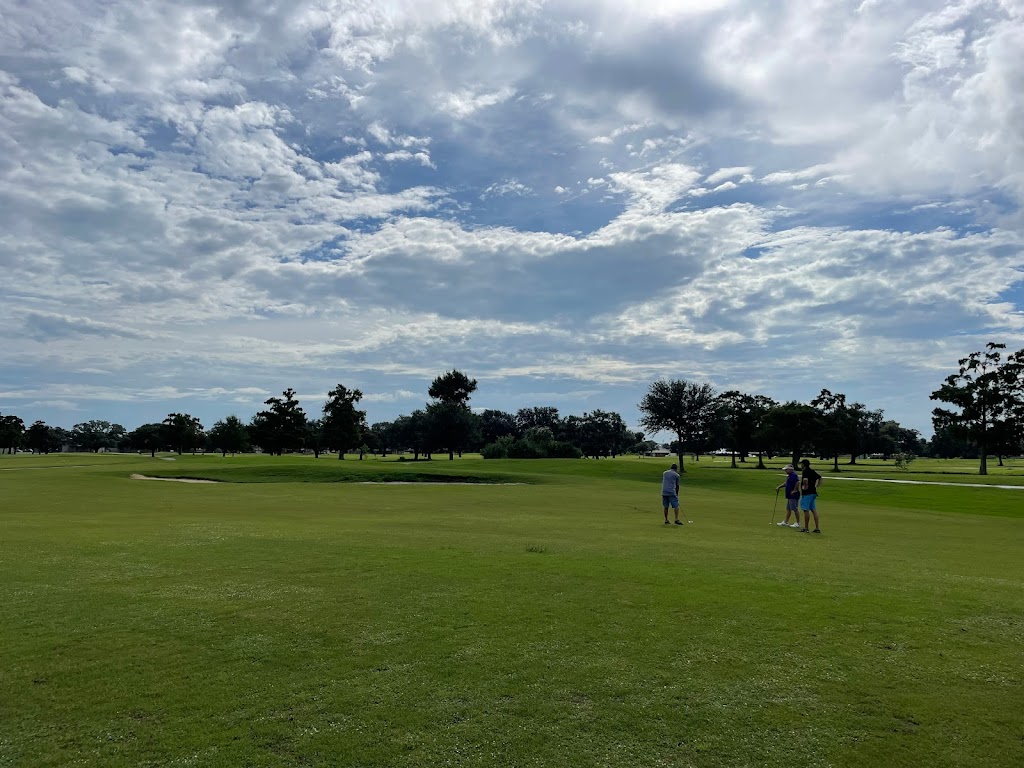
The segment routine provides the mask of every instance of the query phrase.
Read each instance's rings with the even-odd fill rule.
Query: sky
[[[1024,348],[1024,1],[761,0],[321,0],[313,1],[0,0],[0,412],[67,427],[94,418],[134,427],[181,410],[207,425],[232,413],[246,419],[290,386],[312,416],[336,383],[361,390],[370,423],[422,408],[431,379],[453,367],[478,380],[475,408],[558,407],[563,415],[611,409],[636,428],[640,398],[656,378],[679,378],[806,403],[824,387],[930,435],[931,394],[964,356],[991,341]]]

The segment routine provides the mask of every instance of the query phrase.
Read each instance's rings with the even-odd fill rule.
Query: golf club
[[[774,518],[776,513],[779,494],[779,489],[776,490],[775,502],[773,506],[773,511],[770,525],[774,525]]]

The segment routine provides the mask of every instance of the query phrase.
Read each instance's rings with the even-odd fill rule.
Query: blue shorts
[[[789,511],[794,512],[798,511],[799,503],[799,498],[787,498],[786,503],[786,510]]]
[[[816,500],[817,494],[805,494],[801,496],[800,502],[800,506],[803,511],[816,511]]]
[[[679,509],[679,501],[678,496],[674,495],[662,495],[663,505],[664,508],[672,507],[674,509]]]

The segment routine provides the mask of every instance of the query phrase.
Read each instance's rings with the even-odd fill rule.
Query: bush
[[[909,471],[910,465],[916,458],[915,454],[907,452],[894,454],[894,462],[896,467],[905,471]]]
[[[504,436],[499,438],[494,442],[486,445],[481,449],[481,453],[484,459],[500,459],[509,458],[509,453],[511,446],[516,442],[513,436]]]
[[[565,441],[541,440],[526,438],[517,440],[511,436],[505,436],[483,447],[481,453],[484,459],[502,459],[506,458],[519,459],[565,458],[581,459],[582,453],[577,447]]]

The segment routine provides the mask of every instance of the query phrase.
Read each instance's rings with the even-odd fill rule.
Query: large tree
[[[282,393],[282,398],[272,397],[264,401],[269,408],[254,415],[250,428],[251,440],[265,452],[280,455],[286,450],[296,450],[303,446],[307,428],[306,414],[299,405],[293,389],[289,388]]]
[[[343,459],[346,451],[363,443],[363,433],[366,429],[366,412],[355,408],[363,395],[359,389],[350,389],[339,383],[335,388],[328,393],[328,397],[323,407],[322,431],[324,440],[329,447],[338,451],[338,458]]]
[[[204,427],[198,418],[184,413],[171,413],[163,420],[166,444],[170,446],[180,455],[186,450],[194,450],[201,445],[204,438]]]
[[[475,440],[479,432],[478,418],[470,411],[468,403],[470,397],[477,387],[477,382],[458,370],[452,370],[434,379],[428,390],[429,396],[434,399],[433,403],[427,405],[427,414],[431,447],[442,447],[447,449],[450,460],[454,460],[456,451],[460,453]]]
[[[436,401],[441,403],[467,406],[470,397],[477,388],[477,383],[475,379],[471,379],[460,371],[454,369],[435,378],[428,389],[428,395]]]
[[[1012,418],[1020,402],[1021,380],[1024,368],[1024,349],[1004,359],[1002,353],[1006,344],[988,343],[984,350],[974,352],[958,361],[958,372],[947,377],[941,387],[931,393],[930,399],[949,404],[951,408],[933,408],[933,425],[937,433],[946,429],[967,439],[977,446],[980,461],[978,474],[987,476],[987,457],[1004,428],[1003,419]]]
[[[229,415],[225,419],[216,421],[209,432],[209,440],[214,449],[221,451],[224,458],[229,451],[233,454],[244,451],[248,448],[249,440],[248,428],[236,415]]]
[[[88,451],[98,452],[102,449],[112,449],[127,435],[125,428],[121,425],[103,420],[91,420],[74,425],[72,429],[72,439],[77,448]]]
[[[25,427],[23,420],[19,417],[11,414],[6,415],[0,415],[0,452],[6,451],[8,454],[12,453],[20,446]]]
[[[679,471],[684,473],[683,452],[687,446],[699,445],[710,433],[718,414],[719,405],[716,391],[711,385],[681,380],[660,380],[652,383],[638,407],[643,415],[639,423],[649,430],[669,432],[676,435]]]
[[[557,407],[549,406],[520,408],[515,415],[517,434],[521,436],[525,435],[526,431],[535,427],[546,427],[552,430],[553,435],[560,435],[563,424]]]
[[[801,455],[814,446],[814,439],[821,428],[820,415],[816,409],[793,400],[768,410],[763,416],[760,434],[775,450],[785,450],[790,452],[794,467],[798,464]]]
[[[737,465],[737,454],[742,462],[750,452],[757,450],[759,461],[758,468],[764,468],[763,455],[759,441],[761,423],[765,413],[777,403],[764,395],[752,395],[735,390],[730,390],[719,396],[721,406],[720,413],[726,437],[729,442],[731,457],[731,465],[734,469]]]
[[[852,441],[856,428],[856,422],[846,402],[846,395],[839,393],[833,393],[827,389],[822,389],[818,396],[809,404],[818,411],[820,427],[816,436],[815,444],[820,455],[833,457],[833,471],[840,472],[838,461],[840,452]]]
[[[481,439],[484,445],[492,443],[505,436],[518,434],[516,418],[513,414],[498,410],[486,409],[480,413],[480,423]]]
[[[27,445],[34,453],[49,453],[52,439],[51,434],[51,428],[41,420],[37,420],[27,429],[25,435]]]
[[[150,423],[141,425],[127,435],[131,449],[150,451],[151,457],[155,457],[155,452],[168,444],[166,426],[161,423]]]

